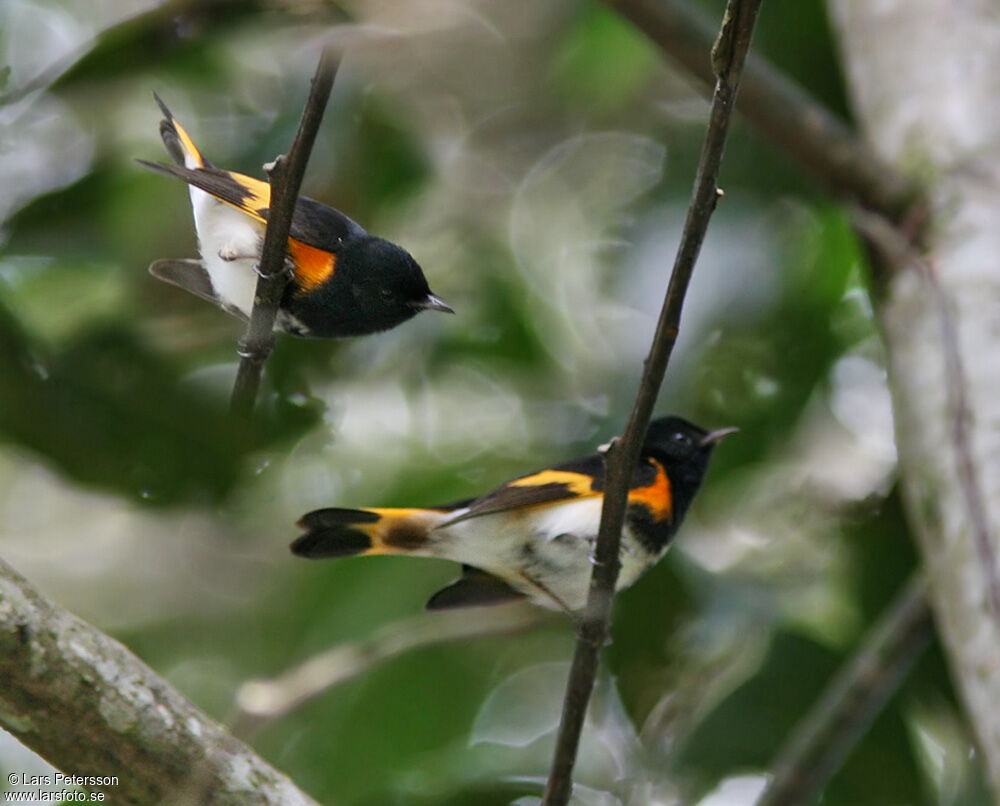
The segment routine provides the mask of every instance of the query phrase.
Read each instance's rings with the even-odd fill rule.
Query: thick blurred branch
[[[409,651],[451,641],[466,640],[484,636],[520,632],[551,621],[552,616],[530,605],[517,603],[465,611],[444,611],[437,613],[424,613],[385,626],[366,639],[337,646],[315,656],[272,679],[248,681],[237,692],[236,702],[238,710],[232,730],[238,735],[246,735],[265,723],[279,718],[333,687],[359,675],[378,664]]]
[[[708,128],[700,158],[693,194],[654,338],[645,364],[636,399],[621,439],[613,442],[606,456],[605,492],[587,606],[578,627],[579,638],[568,681],[553,763],[544,799],[545,806],[561,806],[568,803],[572,789],[572,775],[584,719],[595,680],[600,651],[605,641],[620,564],[619,553],[629,485],[677,335],[684,299],[709,222],[721,192],[717,184],[726,139],[745,60],[761,0],[729,0],[719,35],[711,51],[711,64],[717,78]]]
[[[969,532],[977,552],[989,603],[994,619],[1000,619],[1000,569],[990,527],[990,518],[983,496],[969,430],[970,412],[965,368],[952,306],[939,281],[933,266],[920,254],[903,233],[885,219],[875,214],[857,210],[852,218],[855,229],[864,236],[877,259],[883,261],[892,272],[911,270],[919,273],[926,286],[926,298],[935,306],[940,330],[940,347],[952,427],[951,440],[955,461],[955,479],[964,500]]]
[[[98,788],[113,803],[197,803],[233,806],[315,804],[286,778],[199,711],[118,642],[50,602],[7,565],[0,562],[0,726],[65,773],[83,776],[117,776],[118,785]]]
[[[850,660],[832,680],[823,696],[799,725],[780,752],[772,767],[773,777],[758,801],[756,806],[788,806],[815,802],[824,785],[839,768],[885,704],[896,691],[915,661],[923,652],[933,636],[934,627],[926,599],[926,585],[922,576],[911,580],[887,609]]]
[[[274,343],[274,326],[282,296],[289,278],[286,262],[287,244],[292,218],[308,159],[333,86],[338,64],[331,50],[325,49],[321,55],[295,138],[287,156],[279,155],[268,169],[271,190],[268,216],[254,303],[246,333],[240,343],[240,364],[232,395],[232,407],[235,412],[247,414],[252,410],[257,396],[264,364],[272,351]]]
[[[838,195],[898,220],[920,193],[917,185],[879,155],[843,122],[760,56],[752,54],[747,59],[737,105],[741,114],[770,141],[800,164]],[[713,21],[688,0],[605,0],[659,45],[665,53],[698,78],[711,86],[715,79],[708,55],[715,29]]]
[[[991,0],[891,0],[877,4],[832,0],[828,5],[844,57],[844,70],[858,118],[874,148],[892,162],[918,166],[931,180],[927,192],[929,219],[918,240],[884,223],[865,230],[876,259],[889,265],[888,279],[878,309],[887,350],[901,475],[909,521],[919,541],[938,629],[995,795],[1000,799],[1000,674],[1000,617],[998,587],[1000,544],[1000,361],[1000,331],[996,326],[1000,300],[1000,115],[996,114],[1000,70],[1000,7]],[[861,219],[862,229],[877,219]]]

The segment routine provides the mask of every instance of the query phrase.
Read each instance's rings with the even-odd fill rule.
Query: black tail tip
[[[173,116],[169,109],[165,103],[159,95],[153,90],[153,97],[155,101],[161,110],[164,115],[167,119],[172,120]]]
[[[296,525],[303,530],[324,529],[339,526],[347,526],[364,523],[374,523],[380,519],[378,514],[364,510],[341,508],[324,508],[312,511],[302,516]]]
[[[368,535],[356,530],[343,527],[335,527],[310,531],[293,541],[290,546],[292,553],[298,556],[311,559],[323,559],[356,555],[365,552],[373,546]]]

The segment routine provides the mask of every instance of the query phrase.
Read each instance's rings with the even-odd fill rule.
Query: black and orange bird
[[[342,212],[307,197],[297,199],[286,252],[292,275],[281,300],[275,329],[299,336],[329,338],[359,336],[393,328],[426,309],[453,313],[452,308],[431,292],[420,266],[403,248],[370,234]],[[137,160],[146,167],[188,183],[201,260],[161,260],[149,267],[154,276],[191,292],[246,320],[251,312],[258,277],[256,269],[261,254],[270,201],[269,183],[210,165],[161,99],[153,94],[164,115],[160,128],[161,137],[175,165]]]
[[[592,569],[592,558],[603,503],[604,459],[599,453],[584,458],[515,478],[480,497],[439,507],[415,508],[320,509],[306,514],[298,524],[306,532],[291,544],[292,553],[309,558],[396,554],[446,559],[463,564],[461,578],[431,596],[426,606],[432,610],[499,603],[524,598],[544,607],[574,612],[585,606]],[[702,481],[716,443],[737,429],[729,428],[709,432],[677,416],[652,421],[631,479],[621,546],[621,569],[616,589],[627,588],[664,555]]]

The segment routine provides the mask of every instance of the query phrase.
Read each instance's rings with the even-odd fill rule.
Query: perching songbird
[[[463,576],[432,596],[426,606],[432,610],[499,603],[525,597],[543,607],[574,612],[585,606],[592,569],[592,556],[603,502],[604,460],[599,453],[584,458],[515,478],[480,497],[439,507],[419,508],[320,509],[306,514],[297,524],[306,532],[291,544],[292,553],[309,558],[389,554],[442,558],[463,564]],[[676,416],[652,421],[631,480],[621,546],[621,570],[616,589],[627,588],[664,555],[702,481],[715,445],[737,429],[729,428],[708,432]]]
[[[322,338],[354,337],[394,328],[425,309],[453,313],[452,308],[431,292],[420,266],[404,249],[386,240],[371,235],[344,213],[306,197],[299,197],[293,214],[287,256],[293,271],[281,301],[275,328],[293,335]],[[257,282],[256,265],[260,259],[270,200],[269,183],[210,165],[159,97],[153,94],[165,117],[160,126],[161,137],[176,166],[137,160],[145,167],[184,180],[189,186],[201,260],[159,260],[149,268],[155,277],[181,287],[244,319],[250,316]]]

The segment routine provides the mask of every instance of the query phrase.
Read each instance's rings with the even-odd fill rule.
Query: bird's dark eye
[[[394,293],[392,289],[384,288],[380,290],[381,297],[385,299],[390,299],[394,297]]]
[[[671,439],[674,443],[687,446],[691,444],[691,439],[689,435],[685,433],[681,432],[675,432],[671,437]]]

